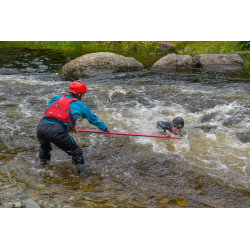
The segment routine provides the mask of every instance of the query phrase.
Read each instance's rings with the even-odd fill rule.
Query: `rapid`
[[[59,69],[77,55],[66,55],[58,51],[21,48],[0,48],[0,207],[6,202],[18,199],[33,199],[42,207],[250,207],[250,163],[249,159],[250,145],[250,82],[248,73],[235,74],[209,73],[194,72],[190,73],[154,73],[148,68],[140,72],[119,73],[87,78],[73,79],[83,81],[89,90],[82,101],[108,126],[110,131],[143,134],[160,134],[156,127],[158,121],[170,121],[177,116],[184,117],[185,125],[182,140],[170,140],[159,138],[154,138],[78,133],[73,135],[79,146],[83,149],[85,161],[93,170],[92,174],[84,176],[78,174],[68,155],[53,145],[52,160],[46,167],[40,164],[38,157],[39,142],[36,137],[36,128],[42,117],[48,102],[56,95],[66,92],[70,80],[61,78],[58,73]],[[77,122],[77,129],[99,130],[80,117]]]

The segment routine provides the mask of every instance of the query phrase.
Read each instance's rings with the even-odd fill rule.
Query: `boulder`
[[[91,76],[100,75],[108,73],[120,72],[127,71],[138,71],[144,68],[143,64],[139,62],[135,59],[131,57],[126,57],[118,54],[107,52],[99,52],[95,53],[86,54],[75,59],[66,64],[61,68],[60,73],[61,75],[66,76],[80,77],[81,76]]]
[[[192,57],[188,55],[180,55],[174,54],[170,54],[166,56],[157,61],[152,67],[151,70],[167,71],[186,70],[190,70],[194,68],[195,66],[195,64]]]
[[[233,53],[235,54],[204,54],[196,55],[194,58],[194,62],[195,60],[196,67],[203,69],[201,70],[210,71],[239,71],[243,70],[243,67],[244,61],[243,57],[239,54]]]

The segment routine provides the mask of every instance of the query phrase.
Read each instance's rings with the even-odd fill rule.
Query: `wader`
[[[82,172],[86,173],[90,170],[86,168],[88,168],[84,163],[83,152],[81,148],[77,144],[71,135],[66,131],[65,127],[61,124],[52,122],[46,119],[46,120],[41,121],[37,128],[37,136],[39,141],[41,145],[39,149],[39,157],[43,162],[50,161],[51,157],[50,151],[52,151],[51,142],[57,146],[69,155],[72,156],[72,160],[73,164],[77,167],[78,172]]]

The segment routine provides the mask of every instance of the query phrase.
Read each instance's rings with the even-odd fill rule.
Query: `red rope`
[[[173,137],[165,136],[155,135],[139,134],[126,133],[112,132],[108,132],[107,134],[121,135],[132,136],[136,136],[151,137],[161,138],[176,139],[182,139],[181,137],[177,137],[171,136]],[[100,131],[86,130],[82,130],[78,129],[77,131],[79,132],[94,133],[102,133],[102,134],[106,132]]]

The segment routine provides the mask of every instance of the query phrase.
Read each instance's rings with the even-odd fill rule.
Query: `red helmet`
[[[69,86],[69,90],[67,90],[71,93],[77,94],[79,92],[83,94],[86,92],[87,92],[87,86],[86,88],[85,84],[82,83],[77,81],[74,81],[70,83]]]

